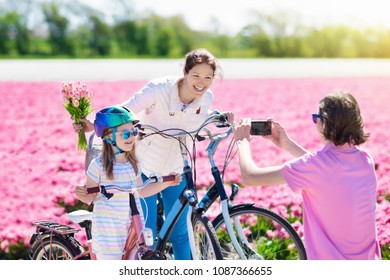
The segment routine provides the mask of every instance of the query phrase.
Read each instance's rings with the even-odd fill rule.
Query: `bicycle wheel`
[[[195,250],[197,255],[200,260],[219,260],[223,259],[223,257],[220,246],[218,242],[217,236],[211,222],[209,220],[203,213],[197,213],[193,218],[192,222],[194,234],[195,244]]]
[[[58,236],[53,236],[51,239],[50,235],[43,237],[42,241],[37,240],[33,243],[30,255],[32,260],[68,260],[72,259],[81,253],[80,248],[70,243],[71,242],[66,240],[62,237]]]
[[[246,259],[279,260],[290,260],[307,259],[304,245],[300,237],[291,225],[281,216],[271,211],[248,204],[232,206],[229,210],[229,214],[234,230],[237,239]],[[213,221],[213,225],[216,231],[223,255],[224,259],[241,259],[233,245],[229,236],[222,214],[219,214]]]

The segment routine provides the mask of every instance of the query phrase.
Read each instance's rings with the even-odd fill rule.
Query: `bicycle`
[[[80,229],[73,227],[46,220],[33,222],[36,227],[36,232],[31,236],[30,240],[31,250],[29,256],[30,260],[95,260],[96,257],[92,251],[92,237],[91,233],[92,217],[92,213],[85,210],[78,210],[68,214],[69,219],[74,223],[84,228],[87,239],[87,249],[84,248],[79,241],[75,238],[74,234],[80,231]],[[129,202],[131,211],[132,221],[124,250],[125,252],[122,259],[126,260],[130,259],[135,260],[162,260],[166,257],[160,252],[149,247],[153,244],[153,239],[150,234],[152,233],[143,227],[141,214],[138,210],[136,203],[137,191],[152,183],[170,181],[174,180],[174,175],[167,176],[152,176],[145,181],[142,186],[132,189],[128,189],[113,185],[99,186],[88,189],[88,193],[95,193],[99,192],[103,194],[104,199],[110,199],[114,194],[107,191],[112,190],[116,190],[122,192],[129,192]]]
[[[206,211],[210,208],[211,204],[220,198],[222,212],[213,221],[213,225],[217,233],[223,253],[225,259],[307,259],[305,247],[301,239],[298,234],[288,221],[279,215],[267,209],[254,206],[254,203],[249,203],[234,205],[232,202],[238,194],[239,188],[237,184],[232,184],[231,189],[231,196],[228,197],[223,183],[224,173],[229,161],[228,154],[232,152],[231,145],[229,147],[222,172],[221,173],[214,160],[214,155],[220,142],[231,134],[232,129],[226,121],[219,125],[229,127],[227,131],[218,135],[211,135],[210,131],[206,130],[207,136],[201,136],[197,138],[200,142],[208,138],[210,142],[206,150],[211,167],[211,172],[214,179],[214,183],[208,190],[198,205]]]
[[[223,255],[224,259],[307,259],[306,252],[303,242],[298,234],[289,222],[278,214],[267,209],[254,206],[254,203],[247,203],[235,205],[232,203],[238,192],[239,188],[237,184],[232,184],[231,196],[229,198],[226,192],[223,181],[223,175],[229,159],[228,154],[232,152],[232,148],[228,149],[222,174],[214,161],[214,155],[220,142],[231,134],[232,130],[230,125],[222,114],[215,112],[197,130],[190,132],[183,131],[182,134],[194,135],[193,140],[195,146],[195,140],[202,141],[207,139],[211,140],[207,148],[208,158],[211,165],[211,172],[214,178],[214,182],[203,197],[198,204],[198,210],[206,212],[215,201],[220,198],[222,212],[212,222],[217,234]],[[212,134],[210,130],[205,127],[212,123],[216,123],[218,127],[227,127],[227,131]],[[199,135],[202,131],[206,133],[205,135]],[[151,129],[158,133],[162,134],[155,129]]]
[[[219,260],[223,259],[222,254],[214,228],[202,209],[198,207],[198,200],[191,167],[188,158],[188,150],[185,144],[186,138],[191,133],[178,129],[169,129],[162,131],[150,125],[138,125],[138,129],[144,133],[140,133],[142,138],[157,134],[163,137],[174,138],[179,142],[181,153],[183,160],[183,172],[186,182],[186,186],[168,214],[163,219],[159,219],[160,222],[154,248],[173,259],[169,237],[177,221],[184,211],[187,205],[191,206],[187,216],[187,226],[192,258],[194,260],[203,260],[214,259]],[[183,132],[174,134],[167,134],[171,130],[179,130]],[[144,132],[148,130],[152,130],[150,134]]]
[[[183,145],[181,145],[184,165],[183,171],[187,185],[175,203],[169,214],[166,216],[164,221],[154,242],[154,248],[159,255],[161,251],[165,259],[168,257],[172,259],[171,247],[168,241],[170,235],[177,221],[184,211],[185,207],[189,204],[192,210],[188,212],[187,219],[190,221],[187,223],[192,257],[194,260],[219,259],[223,258],[216,234],[211,223],[202,211],[197,208],[198,203],[192,178],[192,168],[188,165],[187,152]],[[79,210],[68,214],[70,219],[85,229],[88,241],[88,249],[84,252],[80,243],[74,237],[74,233],[78,232],[79,229],[49,221],[40,221],[32,223],[37,227],[36,232],[31,238],[30,243],[32,247],[30,255],[30,259],[53,259],[55,254],[55,259],[95,259],[91,252],[91,243],[92,239],[91,232],[91,213],[83,210]],[[86,166],[91,159],[98,154],[94,149],[92,153],[87,153]],[[107,186],[99,189],[104,195],[109,196],[106,191]],[[90,144],[93,140],[93,135],[90,136]],[[110,187],[119,189],[115,185]],[[97,188],[92,191],[99,191]],[[47,250],[50,254],[45,253]],[[126,253],[128,249],[126,246]],[[56,248],[54,251],[53,246]]]

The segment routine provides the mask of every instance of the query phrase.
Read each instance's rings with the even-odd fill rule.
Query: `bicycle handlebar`
[[[88,188],[87,187],[87,192],[88,194],[97,193],[101,193],[108,199],[110,199],[113,195],[112,193],[108,193],[107,190],[116,190],[122,192],[134,193],[152,183],[163,182],[174,181],[175,179],[175,175],[169,175],[165,176],[152,176],[147,179],[141,186],[134,187],[129,189],[130,188],[127,188],[115,185],[104,185]]]
[[[206,128],[201,129],[204,131],[205,131],[207,135],[197,135],[196,138],[199,142],[209,139],[212,141],[217,141],[228,137],[232,131],[232,127],[230,126],[226,131],[215,134],[213,134]]]
[[[228,127],[231,131],[231,124],[227,120],[226,116],[221,113],[217,111],[212,114],[196,129],[192,131],[188,131],[181,129],[176,128],[172,128],[161,130],[151,125],[137,124],[139,130],[143,131],[147,130],[151,130],[153,132],[151,133],[140,132],[141,139],[150,135],[154,134],[158,134],[164,137],[176,137],[192,135],[196,135],[197,141],[202,141],[208,138],[212,140],[214,136],[205,126],[212,123],[216,123],[217,128]],[[205,131],[207,135],[199,135],[199,131]],[[176,133],[168,133],[169,132],[180,131]],[[217,133],[216,135],[221,135],[221,133]],[[229,132],[226,136],[227,136],[231,133]]]

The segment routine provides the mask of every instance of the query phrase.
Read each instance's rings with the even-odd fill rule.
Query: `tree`
[[[172,53],[176,55],[181,56],[185,54],[193,49],[195,44],[196,33],[189,28],[183,17],[178,15],[179,16],[172,16],[169,20],[169,24],[174,32],[173,33],[173,37],[172,39],[174,43],[172,44],[171,48],[173,48],[170,53]]]
[[[25,18],[16,12],[11,11],[4,15],[0,20],[0,53],[7,54],[11,53],[12,50],[14,50],[19,54],[24,55],[29,53],[30,49],[30,32],[25,23],[24,22]]]
[[[48,41],[51,47],[52,54],[56,55],[63,54],[70,55],[74,55],[74,44],[68,35],[68,30],[69,22],[67,18],[60,15],[59,10],[57,5],[53,3],[43,4],[42,8],[45,20],[48,26],[49,34]]]
[[[256,49],[256,56],[263,57],[272,56],[271,40],[267,34],[259,25],[255,24],[251,24],[244,27],[240,32],[238,36],[240,38],[241,46],[247,49]]]
[[[24,18],[20,15],[19,14],[15,14],[13,15],[14,19],[14,24],[15,32],[14,34],[15,48],[18,53],[22,55],[28,54],[30,50],[30,31],[27,26],[25,22],[23,22]]]
[[[111,30],[109,26],[104,22],[95,14],[94,14],[90,16],[91,32],[91,38],[89,44],[89,46],[94,54],[103,55],[107,55],[110,53],[111,47]]]
[[[9,26],[5,16],[4,17],[0,17],[0,54],[9,54],[10,49],[9,48],[10,41],[9,32]]]
[[[127,54],[133,54],[137,52],[137,36],[138,30],[136,22],[132,20],[124,20],[114,25],[113,29],[113,33],[115,38],[122,53]]]
[[[326,26],[319,29],[313,29],[307,36],[307,40],[310,45],[314,51],[313,54],[316,57],[341,57],[345,56],[348,52],[347,48],[348,46],[349,33],[349,29],[341,26]]]
[[[157,31],[156,38],[156,54],[159,56],[168,56],[170,52],[171,46],[171,42],[174,36],[173,35],[172,29],[168,28],[170,27],[165,26]]]
[[[146,21],[143,21],[137,25],[136,41],[135,46],[136,50],[136,54],[141,55],[149,54],[151,53],[150,49],[149,36],[149,32],[148,25]]]

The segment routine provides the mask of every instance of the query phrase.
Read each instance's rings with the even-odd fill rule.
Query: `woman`
[[[308,259],[381,259],[376,233],[375,217],[377,184],[373,159],[368,153],[358,146],[366,142],[369,136],[363,129],[363,121],[357,101],[350,93],[338,92],[327,96],[320,101],[318,113],[312,115],[313,120],[320,135],[325,144],[322,150],[313,153],[309,152],[289,138],[283,127],[276,122],[272,121],[272,136],[267,136],[274,144],[290,153],[296,158],[279,166],[266,167],[258,168],[252,158],[250,151],[250,119],[244,119],[234,125],[234,135],[238,147],[240,166],[243,182],[249,185],[271,185],[287,183],[293,191],[301,191],[303,199],[304,217],[304,236]]]
[[[151,81],[121,105],[126,106],[138,115],[142,124],[151,125],[161,130],[175,128],[191,131],[197,128],[212,112],[210,108],[214,98],[213,94],[210,88],[214,79],[219,73],[220,68],[216,59],[210,52],[204,49],[196,49],[186,54],[183,76],[172,76],[159,78]],[[146,138],[138,143],[137,153],[143,177],[148,176],[153,173],[160,175],[165,175],[172,172],[183,173],[183,163],[178,140],[169,139],[156,135]],[[171,234],[170,238],[173,248],[175,260],[191,259],[186,220],[187,207],[181,216]],[[157,194],[145,199],[147,206],[147,211],[144,204],[144,211],[147,215],[146,227],[151,228],[156,236],[157,213]],[[165,189],[161,192],[164,209],[168,213],[184,188],[186,184],[184,177],[179,187]],[[91,121],[83,120],[83,127],[74,123],[74,128],[77,133],[82,127],[86,132],[94,130]],[[233,122],[234,116],[232,112],[225,112],[229,122]]]

